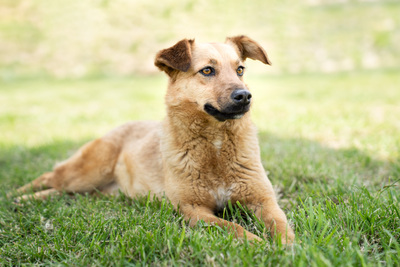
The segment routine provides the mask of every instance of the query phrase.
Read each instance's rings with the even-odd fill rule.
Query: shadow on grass
[[[14,146],[0,145],[1,148],[0,153],[0,187],[4,190],[14,189],[32,180],[40,175],[44,172],[51,170],[56,163],[65,159],[71,155],[82,145],[90,139],[84,139],[80,141],[58,140],[51,143],[31,148],[29,148],[22,146]]]
[[[399,180],[400,176],[400,160],[393,162],[376,159],[365,153],[355,148],[335,149],[324,146],[317,142],[304,139],[283,139],[265,132],[261,132],[259,136],[262,160],[264,166],[268,173],[269,177],[282,199],[283,203],[287,199],[296,199],[299,197],[303,199],[309,196],[326,198],[324,197],[330,196],[333,200],[335,195],[346,193],[353,189],[353,186],[365,186],[370,189],[379,188],[385,184]]]
[[[328,148],[316,142],[303,139],[284,139],[262,131],[259,136],[262,160],[264,166],[278,194],[282,199],[284,205],[299,198],[304,198],[308,196],[321,197],[332,196],[349,191],[353,185],[380,186],[385,183],[399,179],[400,173],[400,162],[391,162],[378,160],[354,148],[342,149],[336,149]],[[90,138],[86,138],[81,141],[58,140],[52,143],[32,148],[20,146],[3,146],[0,152],[0,182],[1,190],[8,190],[13,189],[32,180],[44,172],[51,170],[54,164],[67,158]]]

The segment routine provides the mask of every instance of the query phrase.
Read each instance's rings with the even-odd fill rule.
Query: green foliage
[[[179,213],[175,211],[166,199],[154,200],[146,196],[134,199],[123,196],[107,196],[65,195],[46,201],[29,201],[18,207],[4,194],[50,169],[54,163],[64,159],[85,142],[130,119],[161,119],[165,113],[162,105],[166,82],[165,77],[158,76],[123,79],[98,78],[79,80],[59,80],[45,79],[8,81],[0,84],[0,266],[29,265],[110,266],[150,265],[165,266],[175,265],[238,266],[398,266],[400,249],[400,211],[399,207],[400,149],[399,125],[398,121],[400,94],[398,87],[400,76],[397,71],[381,71],[329,75],[249,76],[247,80],[252,89],[254,100],[252,115],[259,129],[262,161],[276,190],[280,202],[296,232],[296,244],[289,248],[274,242],[262,223],[245,207],[236,203],[230,204],[219,216],[238,223],[250,231],[264,238],[263,242],[251,245],[245,240],[240,242],[220,227],[208,227],[202,223],[191,229]]]

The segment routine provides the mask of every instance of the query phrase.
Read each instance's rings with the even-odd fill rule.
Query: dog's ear
[[[194,41],[194,40],[183,39],[170,48],[164,49],[158,52],[155,59],[155,65],[161,70],[166,72],[170,77],[176,70],[180,71],[185,72],[189,70],[191,63],[191,47]]]
[[[263,48],[256,42],[248,37],[243,35],[239,36],[231,37],[226,38],[226,43],[229,43],[237,47],[238,50],[241,55],[243,61],[247,58],[249,58],[263,62],[265,64],[271,65],[271,61],[269,59],[267,54]]]

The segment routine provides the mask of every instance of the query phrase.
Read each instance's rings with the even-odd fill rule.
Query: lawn
[[[71,154],[86,141],[103,134],[114,127],[129,120],[162,119],[164,115],[163,98],[167,80],[163,75],[122,78],[100,78],[71,80],[41,79],[19,79],[0,82],[0,266],[28,265],[107,266],[124,265],[169,265],[248,266],[258,265],[277,266],[400,266],[400,192],[399,188],[400,172],[400,73],[397,69],[329,74],[269,75],[257,74],[246,78],[255,99],[252,111],[253,118],[258,127],[262,160],[277,193],[280,202],[296,232],[296,242],[291,248],[273,242],[261,223],[243,206],[228,206],[222,216],[239,223],[251,232],[265,237],[265,241],[254,245],[236,240],[223,229],[201,225],[191,229],[165,198],[160,201],[147,198],[133,199],[122,196],[115,197],[105,196],[90,197],[84,195],[56,197],[47,201],[29,201],[18,207],[5,197],[5,193],[31,180]]]

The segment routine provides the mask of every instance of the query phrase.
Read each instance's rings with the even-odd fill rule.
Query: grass
[[[359,72],[324,75],[314,74],[283,76],[256,75],[248,77],[247,82],[252,88],[255,101],[252,112],[258,128],[263,163],[276,190],[280,202],[297,234],[296,244],[292,247],[285,247],[272,241],[262,224],[243,206],[228,206],[226,212],[220,215],[238,223],[259,236],[266,236],[265,241],[255,245],[236,240],[222,229],[200,225],[191,229],[166,199],[152,201],[146,197],[131,199],[124,196],[113,197],[107,196],[91,197],[83,195],[58,197],[48,201],[30,201],[20,208],[4,197],[6,192],[29,181],[69,155],[85,141],[103,134],[115,126],[132,119],[162,119],[164,112],[162,96],[166,85],[165,76],[137,77],[130,79],[105,78],[76,80],[15,80],[0,85],[0,264],[5,266],[26,265],[110,266],[119,265],[197,265],[220,266],[228,265],[307,266],[400,266],[400,235],[399,180],[400,176],[399,91],[400,76],[397,70]]]

